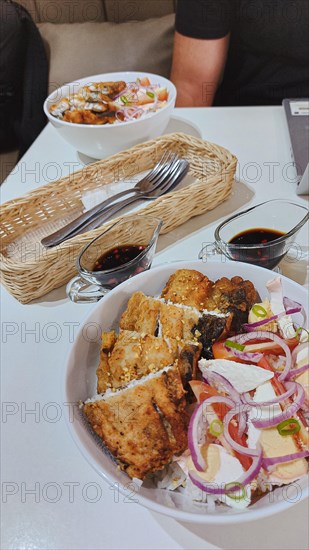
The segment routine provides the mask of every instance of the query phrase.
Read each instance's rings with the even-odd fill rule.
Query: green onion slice
[[[234,500],[239,500],[244,499],[246,495],[246,491],[244,486],[242,483],[238,482],[231,482],[227,484],[225,484],[225,495]],[[237,491],[233,491],[231,490],[235,487],[239,487]]]
[[[245,345],[240,344],[231,340],[226,340],[225,342],[225,346],[228,347],[235,349],[239,351],[243,351],[245,349]]]
[[[259,317],[264,318],[267,316],[267,312],[263,306],[256,304],[252,307],[252,312],[255,316]]]
[[[126,96],[120,96],[120,99],[122,102],[123,103],[126,105],[128,102],[128,100]]]
[[[150,98],[154,98],[155,96],[156,95],[152,92],[148,91],[146,91],[146,96],[147,94]]]
[[[284,420],[277,425],[277,429],[279,433],[281,436],[285,436],[295,434],[299,432],[301,428],[300,424],[298,420],[293,418],[292,418]],[[288,427],[291,426],[293,427]]]
[[[209,426],[209,432],[214,436],[218,436],[222,434],[223,432],[223,423],[221,420],[217,419],[216,419],[212,421]]]
[[[299,341],[301,336],[301,335],[304,330],[307,334],[307,340],[305,341],[309,341],[309,331],[303,327],[298,327],[296,331],[296,337]]]

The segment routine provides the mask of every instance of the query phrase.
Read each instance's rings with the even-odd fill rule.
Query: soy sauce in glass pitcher
[[[108,251],[100,256],[96,261],[93,268],[94,272],[106,270],[114,269],[123,265],[129,262],[137,257],[146,247],[145,245],[125,245],[116,247]]]
[[[276,239],[285,235],[285,233],[274,229],[262,228],[253,228],[241,232],[234,236],[229,242],[235,244],[265,244]]]
[[[268,243],[272,243],[271,248],[263,247],[257,247],[241,249],[233,249],[232,255],[235,260],[253,263],[258,263],[264,267],[271,269],[281,260],[284,255],[284,244],[280,240],[276,245],[275,241],[286,234],[285,233],[276,229],[264,228],[251,228],[237,234],[228,241],[229,245],[267,245]]]

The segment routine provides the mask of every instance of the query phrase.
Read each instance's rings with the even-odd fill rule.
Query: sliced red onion
[[[264,428],[268,428],[276,426],[283,421],[293,417],[293,416],[302,406],[304,402],[305,398],[305,393],[304,389],[299,383],[293,382],[296,386],[297,394],[295,398],[293,403],[288,406],[282,413],[273,417],[274,418],[256,420],[252,418],[252,423],[256,428],[260,429]],[[286,385],[291,384],[290,382]]]
[[[224,425],[224,436],[229,445],[233,448],[232,449],[242,454],[247,455],[252,457],[257,456],[258,456],[260,450],[256,449],[252,449],[247,447],[245,447],[235,442],[233,438],[231,436],[229,432],[229,424],[230,422],[236,414],[239,414],[234,410],[231,411],[225,415],[223,423]]]
[[[202,421],[205,421],[207,424],[207,415],[205,415],[207,405],[214,403],[223,403],[229,407],[233,409],[235,405],[233,401],[227,397],[219,396],[212,396],[200,403],[195,410],[191,417],[188,430],[188,443],[192,458],[195,468],[199,471],[204,471],[206,468],[206,464],[204,459],[201,453],[201,447],[199,444],[199,440],[200,438],[198,432]]]
[[[257,451],[257,456],[253,457],[252,463],[249,469],[242,474],[238,479],[230,482],[226,481],[225,485],[235,483],[235,486],[229,487],[228,493],[235,492],[239,491],[240,485],[245,486],[249,484],[253,479],[257,477],[262,465],[263,457],[261,447]],[[188,473],[189,477],[194,484],[201,490],[211,494],[222,495],[227,495],[226,487],[219,487],[216,483],[212,483],[206,482],[194,471],[190,470]]]
[[[306,325],[307,317],[306,312],[303,306],[299,303],[293,300],[288,297],[284,296],[283,298],[283,302],[285,309],[290,308],[298,309],[300,313],[301,313],[303,317],[304,325]]]
[[[189,470],[188,474],[193,484],[199,488],[201,490],[208,493],[216,495],[221,495],[225,494],[225,488],[221,487],[219,487],[217,483],[212,482],[208,483],[204,480],[193,470]],[[239,485],[237,489],[239,490]]]
[[[231,352],[232,352],[235,357],[237,357],[242,360],[246,361],[250,361],[256,363],[258,363],[263,356],[263,354],[262,353],[241,351],[231,347],[225,344],[226,349]]]
[[[234,406],[241,404],[241,397],[238,391],[234,387],[229,380],[228,380],[222,375],[204,368],[202,371],[206,375],[206,379],[203,375],[203,379],[220,390],[221,388],[230,395],[234,402]],[[242,436],[246,428],[247,421],[245,412],[241,411],[240,410],[238,419],[239,423],[239,427],[238,432],[240,436]]]
[[[281,463],[289,462],[303,458],[305,458],[309,456],[309,451],[302,451],[282,456],[275,457],[269,458],[263,458],[263,465],[267,468],[274,465]]]
[[[258,327],[273,321],[275,321],[287,315],[291,315],[295,313],[297,313],[301,311],[301,310],[300,306],[296,308],[292,308],[288,310],[284,310],[283,312],[274,315],[252,323],[245,323],[242,325],[243,329],[249,332],[254,330]]]
[[[263,457],[262,449],[260,445],[259,445],[257,449],[258,454],[256,455],[258,456],[253,457],[252,463],[249,469],[246,471],[244,473],[235,483],[241,484],[244,485],[248,485],[254,479],[255,479],[260,471],[262,465]]]
[[[237,335],[230,338],[231,340],[241,344],[245,344],[249,340],[253,339],[262,340],[273,340],[277,344],[284,350],[286,357],[286,362],[284,370],[280,374],[278,378],[280,381],[284,381],[291,367],[292,362],[290,349],[283,339],[277,335],[269,331],[256,331],[251,333],[241,334]]]
[[[205,471],[206,467],[206,463],[202,455],[201,451],[201,447],[199,444],[200,436],[199,432],[201,424],[204,420],[203,418],[204,414],[204,408],[202,402],[201,404],[197,406],[192,415],[190,421],[188,429],[188,444],[189,448],[195,468],[199,471]]]
[[[124,107],[122,110],[127,121],[128,120],[133,120],[139,117],[140,115],[141,117],[144,112],[143,109],[140,108],[136,106],[132,106],[128,107]]]
[[[307,365],[303,365],[302,367],[291,369],[287,376],[287,381],[295,376],[297,376],[303,372],[304,372],[309,369],[309,364],[305,364]]]
[[[296,301],[286,296],[283,297],[283,302],[285,309],[292,308],[297,308],[302,309],[302,305]]]
[[[113,97],[113,101],[119,98],[120,96],[125,95],[129,88],[129,84],[127,84],[126,88],[119,93]]]
[[[244,402],[252,407],[258,408],[278,403],[285,400],[286,399],[296,392],[296,384],[292,383],[288,383],[285,385],[289,386],[288,390],[285,393],[278,396],[277,397],[267,401],[261,402],[255,402],[251,397],[249,392],[242,394],[242,398]]]
[[[231,399],[236,403],[240,402],[240,394],[228,380],[222,375],[203,367],[202,371],[204,380],[220,390],[221,389],[226,392],[230,394]]]
[[[239,422],[238,431],[238,435],[241,437],[245,431],[245,430],[247,426],[247,413],[244,411],[243,411],[239,413],[238,422]]]

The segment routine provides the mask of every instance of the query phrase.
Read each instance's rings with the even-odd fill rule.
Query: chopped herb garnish
[[[295,434],[299,432],[301,428],[299,421],[293,418],[292,418],[285,420],[280,423],[277,425],[277,429],[279,433],[281,436],[285,436]]]
[[[245,345],[240,344],[231,340],[226,340],[225,342],[225,346],[230,348],[235,349],[239,351],[243,351],[245,349]]]
[[[309,341],[309,331],[303,327],[299,327],[298,329],[297,327],[296,333],[296,337],[299,341],[301,337],[303,331],[307,333],[307,340],[305,341]]]
[[[225,495],[234,500],[239,500],[244,499],[246,495],[246,491],[244,486],[242,483],[238,482],[231,482],[227,484],[225,484]],[[233,491],[233,490],[236,486],[237,487],[237,491]]]
[[[259,317],[264,318],[267,316],[267,312],[264,307],[258,304],[255,304],[252,308],[252,312],[255,316]]]
[[[212,421],[209,426],[209,431],[212,435],[216,437],[222,434],[223,432],[223,424],[221,420],[217,419],[216,419]]]

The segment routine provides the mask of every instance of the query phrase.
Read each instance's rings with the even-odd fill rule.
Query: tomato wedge
[[[160,88],[157,93],[157,98],[158,96],[159,101],[167,101],[168,97],[168,93],[166,88]]]
[[[215,359],[228,359],[226,360],[241,362],[241,360],[233,354],[233,352],[228,350],[226,347],[224,342],[217,342],[212,345],[212,351]]]
[[[140,77],[140,82],[141,86],[149,86],[151,84],[149,78],[147,77],[142,77],[141,79]]]
[[[198,381],[190,381],[190,385],[197,399],[198,403],[204,402],[207,398],[214,396],[222,396],[223,394],[219,392],[214,388],[208,384],[204,382]],[[234,441],[239,444],[246,447],[247,446],[246,439],[245,435],[239,436],[238,430],[238,426],[236,426],[230,422],[229,427],[229,432]],[[214,411],[220,420],[223,421],[225,415],[229,412],[230,408],[223,403],[213,403],[212,407]],[[245,470],[248,470],[251,465],[252,460],[249,456],[233,451]]]
[[[204,382],[196,380],[191,380],[189,383],[192,390],[199,404],[200,403],[202,402],[209,397],[223,395],[214,388],[208,384]]]
[[[260,352],[266,354],[282,355],[283,351],[282,348],[273,341],[268,341],[262,342],[259,340],[253,339],[246,343],[244,351],[249,352]],[[215,359],[225,359],[233,361],[241,362],[245,363],[246,361],[241,360],[225,347],[225,342],[215,342],[212,347],[213,354]],[[299,344],[298,338],[292,338],[294,339],[284,340],[284,341],[289,347],[291,351]]]

